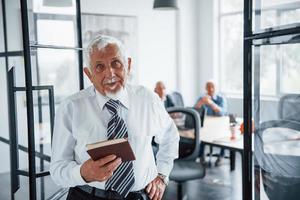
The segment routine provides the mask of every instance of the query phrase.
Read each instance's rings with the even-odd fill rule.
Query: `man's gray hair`
[[[216,88],[216,80],[212,78],[210,80],[209,78],[206,82],[206,86],[208,83],[212,83]]]
[[[125,48],[122,42],[119,40],[113,37],[105,35],[100,35],[91,40],[90,42],[86,49],[85,56],[86,54],[86,65],[89,67],[90,71],[92,67],[91,62],[91,55],[95,50],[99,50],[104,49],[107,45],[111,44],[115,44],[117,46],[121,57],[126,71],[127,71],[128,64],[127,62],[128,56],[127,56]]]

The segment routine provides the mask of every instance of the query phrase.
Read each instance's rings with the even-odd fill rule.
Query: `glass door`
[[[245,7],[244,26],[244,92],[246,93],[244,97],[244,107],[247,130],[248,134],[244,134],[248,144],[245,149],[245,154],[254,156],[248,156],[249,160],[245,160],[245,165],[249,166],[246,179],[251,181],[244,181],[244,199],[280,200],[283,199],[300,199],[300,88],[300,53],[300,0],[256,0],[254,1],[249,1]],[[253,151],[251,149],[251,144],[255,145]],[[253,188],[253,193],[248,189]]]
[[[58,187],[52,181],[49,175],[49,165],[51,154],[51,143],[55,110],[63,99],[83,88],[82,59],[80,4],[80,0],[63,0],[59,1],[45,0],[2,0],[0,4],[0,62],[1,80],[5,80],[5,95],[0,97],[1,105],[8,109],[1,113],[4,117],[8,116],[8,122],[1,121],[0,147],[2,152],[7,152],[4,162],[8,164],[0,168],[0,185],[10,186],[10,190],[0,193],[0,199],[58,199],[64,195],[66,190]]]

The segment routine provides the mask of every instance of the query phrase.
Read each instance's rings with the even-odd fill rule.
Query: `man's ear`
[[[131,58],[129,56],[128,61],[128,73],[130,73],[131,67]]]
[[[91,82],[92,82],[92,75],[90,69],[88,67],[84,67],[83,71],[84,69],[84,72]]]

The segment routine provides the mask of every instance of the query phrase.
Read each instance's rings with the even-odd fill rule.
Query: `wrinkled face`
[[[206,88],[208,95],[213,96],[215,92],[215,88],[214,83],[210,82],[209,81],[206,85]]]
[[[85,72],[94,86],[101,94],[106,95],[109,93],[116,94],[121,88],[125,86],[127,76],[128,72],[129,74],[131,61],[132,60],[128,59],[128,67],[126,71],[127,64],[126,66],[123,59],[120,54],[118,47],[114,44],[109,44],[105,47],[100,50],[96,49],[90,54],[91,65],[90,72],[85,68]]]
[[[158,94],[161,99],[165,98],[166,94],[166,90],[164,84],[162,83],[157,83],[154,91]]]

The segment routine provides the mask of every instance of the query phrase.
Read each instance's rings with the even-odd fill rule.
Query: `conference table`
[[[239,129],[240,125],[238,124],[234,127],[235,135],[235,139],[231,139],[230,121],[228,116],[216,117],[206,116],[204,122],[203,126],[200,130],[200,137],[202,144],[210,145],[212,148],[213,146],[222,148],[227,149],[230,151],[230,170],[234,170],[235,168],[235,162],[236,152],[240,152],[242,156],[243,150],[243,136],[240,131]]]
[[[239,124],[236,126],[235,131],[235,139],[231,139],[230,123],[229,118],[228,116],[216,117],[206,116],[204,120],[203,127],[201,127],[200,132],[200,138],[201,144],[207,145],[213,147],[218,147],[222,148],[227,149],[230,151],[230,170],[234,170],[235,168],[235,160],[236,152],[240,152],[242,155],[243,149],[243,135],[241,135],[239,128]],[[181,137],[192,138],[194,137],[193,130],[181,130],[180,133]],[[241,118],[236,121],[241,122]]]

